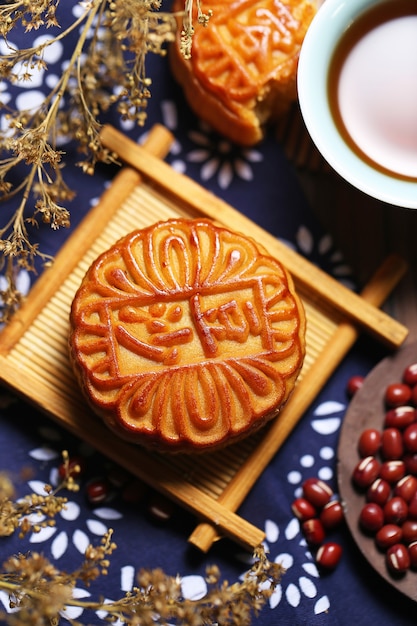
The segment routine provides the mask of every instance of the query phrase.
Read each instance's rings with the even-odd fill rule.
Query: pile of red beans
[[[299,520],[301,525],[301,530],[310,548],[316,550],[315,558],[319,567],[325,570],[330,570],[335,568],[339,562],[342,555],[342,548],[338,543],[331,541],[325,541],[328,531],[332,530],[339,526],[344,520],[344,515],[341,503],[335,496],[330,486],[318,478],[313,477],[305,480],[302,486],[302,495],[294,500],[292,504],[292,511]]]
[[[387,568],[393,574],[402,574],[411,568],[417,570],[417,362],[410,365],[404,370],[401,382],[394,382],[386,387],[384,395],[386,411],[381,429],[369,428],[360,433],[358,444],[358,451],[360,458],[353,471],[352,480],[357,489],[364,494],[365,502],[359,514],[359,524],[363,531],[373,537],[379,550],[385,552]]]

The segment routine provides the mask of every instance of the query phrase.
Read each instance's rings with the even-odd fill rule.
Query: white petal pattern
[[[66,552],[68,545],[68,537],[66,532],[62,531],[56,536],[52,542],[51,547],[51,551],[52,555],[56,560],[60,558]]]
[[[328,596],[322,596],[316,603],[314,607],[314,612],[316,615],[325,612],[330,608],[330,604]]]
[[[90,543],[89,539],[85,532],[79,529],[78,529],[74,531],[72,539],[74,545],[80,553],[84,555],[87,548]]]
[[[322,435],[327,435],[335,433],[340,427],[341,419],[334,417],[335,418],[330,418],[319,420],[313,420],[311,424],[313,429],[318,433]]]
[[[67,502],[65,509],[61,512],[61,514],[62,518],[68,521],[72,521],[77,520],[80,514],[80,505],[78,505],[78,503],[71,501]]]
[[[207,593],[207,586],[205,581],[203,577],[198,575],[189,575],[191,576],[186,576],[181,579],[181,587],[182,593],[185,599],[193,600],[197,600],[203,598]]]
[[[134,567],[130,565],[127,565],[121,568],[121,589],[125,592],[131,591],[134,585],[135,579],[135,571]]]
[[[298,588],[295,584],[291,583],[290,583],[286,589],[285,593],[287,601],[290,605],[291,606],[295,608],[300,604],[301,596],[300,592]]]
[[[124,516],[118,511],[112,508],[108,507],[102,507],[94,510],[94,514],[101,519],[110,520],[115,520],[120,519]]]
[[[88,528],[94,535],[99,536],[103,536],[107,531],[107,526],[101,522],[97,520],[91,519],[86,520],[86,522]]]
[[[279,564],[287,570],[291,568],[293,566],[294,560],[292,555],[288,553],[280,553],[282,554],[278,554],[275,558],[274,561]]]
[[[317,589],[315,585],[312,580],[304,576],[299,578],[299,585],[302,592],[306,597],[310,598],[314,598],[317,594]]]
[[[281,601],[282,597],[282,586],[278,585],[273,592],[270,598],[269,603],[271,609],[273,609],[277,607]]]
[[[319,577],[319,572],[314,562],[305,562],[307,563],[303,563],[302,567],[306,573],[317,578]]]
[[[279,528],[277,524],[271,520],[266,520],[265,525],[265,529],[266,537],[268,541],[273,543],[277,541],[279,536]]]
[[[327,401],[319,404],[317,408],[314,411],[314,415],[321,416],[330,415],[335,413],[345,411],[346,405],[336,401]]]
[[[288,524],[285,530],[285,536],[287,540],[292,540],[300,531],[300,526],[299,522],[297,518],[293,518]]]
[[[41,528],[41,530],[37,533],[33,533],[30,537],[30,543],[42,543],[49,540],[56,532],[57,531],[56,527],[52,527],[48,526],[49,527]]]
[[[30,488],[34,493],[38,495],[44,496],[46,495],[45,486],[45,482],[36,480],[32,480],[28,482],[28,484]]]

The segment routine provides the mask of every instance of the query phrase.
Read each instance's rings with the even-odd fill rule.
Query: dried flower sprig
[[[182,593],[180,576],[172,577],[165,574],[161,569],[141,570],[137,577],[137,586],[120,598],[113,601],[103,600],[82,600],[75,597],[74,590],[79,582],[88,586],[99,577],[107,574],[110,566],[110,557],[117,547],[112,538],[114,532],[110,530],[105,533],[97,546],[89,545],[84,553],[84,559],[79,567],[69,572],[61,571],[44,556],[36,552],[10,556],[4,563],[0,572],[0,588],[9,595],[10,607],[17,610],[9,613],[0,611],[0,620],[9,626],[36,625],[50,626],[59,623],[60,615],[69,607],[77,607],[83,611],[100,612],[107,623],[117,621],[131,625],[152,626],[173,624],[195,626],[218,624],[238,626],[249,626],[263,608],[285,572],[280,564],[270,562],[262,545],[255,551],[253,564],[241,581],[231,584],[221,580],[221,573],[216,565],[206,567],[207,594],[199,600],[187,600]],[[40,498],[32,494],[23,499],[23,506],[10,500],[7,495],[0,501],[0,521],[6,518],[5,528],[9,528],[11,518],[20,519],[30,513],[53,516],[65,505],[65,499],[58,499],[57,492],[46,485],[45,498]],[[76,468],[69,468],[68,455],[64,452],[64,478],[59,488],[77,488],[73,478]],[[0,494],[11,494],[9,483],[0,481]],[[18,528],[22,537],[28,529],[22,533],[22,524],[11,523],[11,532]]]
[[[166,53],[165,44],[175,38],[176,18],[172,13],[160,11],[162,0],[88,0],[79,3],[83,10],[66,29],[60,31],[59,14],[60,0],[15,0],[0,5],[0,34],[8,53],[0,55],[0,79],[16,84],[22,81],[30,81],[34,72],[47,70],[46,52],[49,47],[77,32],[75,44],[63,72],[40,106],[32,110],[19,111],[0,103],[5,112],[5,123],[0,130],[0,199],[11,201],[12,215],[0,223],[0,270],[5,274],[7,285],[0,293],[0,321],[7,322],[23,300],[16,286],[16,278],[19,267],[35,273],[37,259],[45,266],[53,260],[32,241],[30,230],[42,221],[54,230],[70,226],[70,213],[66,205],[75,195],[63,180],[64,152],[58,148],[60,138],[75,139],[83,156],[79,164],[85,173],[93,174],[97,161],[111,163],[116,159],[100,142],[101,115],[114,106],[123,119],[135,121],[141,127],[145,123],[151,83],[146,73],[145,60],[149,52],[161,55]],[[39,38],[37,46],[17,50],[9,40],[13,28],[23,28],[25,32],[47,28],[49,37]],[[191,12],[193,0],[187,0],[186,16],[188,37],[192,36]],[[199,21],[206,20],[199,6]]]
[[[17,500],[12,499],[14,492],[12,482],[6,473],[2,472],[0,476],[0,537],[9,536],[19,529],[19,537],[23,538],[29,532],[39,532],[43,527],[55,525],[55,516],[66,507],[67,498],[57,495],[61,490],[78,491],[79,486],[74,477],[74,468],[70,471],[68,452],[63,450],[63,467],[62,480],[56,488],[46,484],[44,495],[31,494]],[[40,521],[34,521],[38,516]]]

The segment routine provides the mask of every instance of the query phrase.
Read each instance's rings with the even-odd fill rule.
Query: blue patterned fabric
[[[318,476],[328,481],[336,492],[336,451],[340,429],[348,402],[345,390],[348,379],[355,374],[365,375],[385,354],[383,348],[364,336],[343,362],[260,478],[240,509],[242,516],[266,531],[266,543],[272,559],[282,561],[287,570],[280,586],[254,624],[261,626],[368,626],[372,624],[406,626],[417,623],[417,606],[402,596],[375,573],[359,552],[346,528],[335,531],[334,536],[343,546],[344,554],[338,568],[327,576],[319,572],[300,532],[300,525],[291,512],[291,505],[306,477]],[[69,494],[69,507],[58,518],[56,527],[31,535],[23,543],[15,537],[0,539],[0,562],[15,551],[40,550],[62,569],[70,570],[80,562],[87,543],[96,542],[107,528],[112,528],[118,548],[112,558],[109,575],[87,589],[79,589],[80,597],[102,593],[109,599],[116,599],[133,587],[138,569],[162,567],[166,573],[183,577],[184,590],[189,597],[204,592],[203,575],[207,564],[216,563],[228,581],[238,580],[249,566],[250,556],[226,539],[216,543],[207,555],[195,553],[186,542],[196,520],[177,506],[168,522],[158,523],[150,517],[143,503],[127,503],[117,491],[111,501],[93,507],[85,498],[85,484],[90,478],[108,475],[110,464],[108,460],[60,428],[34,408],[0,389],[0,470],[7,469],[16,478],[19,496],[31,491],[40,492],[46,482],[56,484],[61,450],[66,449],[73,455],[81,455],[87,459],[87,468],[79,493]],[[167,159],[170,164],[228,202],[339,280],[352,285],[350,272],[328,234],[317,223],[305,198],[292,165],[287,161],[283,149],[272,136],[254,148],[242,149],[217,136],[191,113],[178,87],[171,78],[167,58],[149,56],[148,72],[153,81],[146,128],[140,129],[121,123],[114,112],[105,119],[138,143],[155,122],[163,123],[175,134],[176,142]],[[75,164],[79,157],[73,144],[64,145],[66,183],[78,193],[68,206],[72,219],[71,228],[52,233],[46,225],[40,227],[37,237],[43,252],[54,254],[111,182],[116,171],[115,167],[99,166],[94,177],[86,177]],[[31,84],[0,85],[2,102],[22,106],[39,101],[48,90],[46,74],[40,74]],[[56,47],[49,62],[49,75],[59,74],[70,53],[70,40]],[[101,624],[101,615],[70,613],[83,623]],[[38,35],[32,32],[13,41],[18,46],[28,46]],[[23,289],[28,290],[34,278],[22,273],[20,279]],[[0,591],[0,603],[8,610],[8,597]],[[22,469],[30,469],[30,479],[20,479]],[[9,208],[1,206],[2,216]],[[79,3],[66,1],[75,8]]]

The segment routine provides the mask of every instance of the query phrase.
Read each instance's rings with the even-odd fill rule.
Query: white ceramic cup
[[[335,50],[348,27],[364,12],[386,0],[325,0],[313,20],[307,33],[301,50],[298,69],[298,96],[302,115],[310,136],[323,156],[336,172],[352,185],[370,196],[396,206],[417,209],[417,171],[415,179],[405,179],[385,172],[362,159],[343,139],[333,118],[328,97],[328,70]],[[409,78],[417,83],[417,59],[415,59],[415,70]],[[387,91],[391,87],[387,83]],[[388,48],[391,42],[387,41]]]

